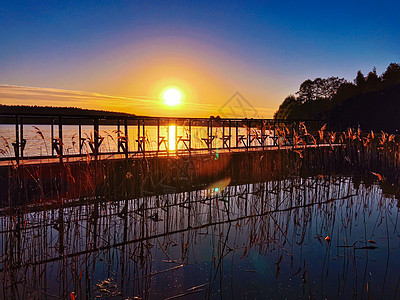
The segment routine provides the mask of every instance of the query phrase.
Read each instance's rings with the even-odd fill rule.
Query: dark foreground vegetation
[[[396,140],[395,135],[382,132],[378,134],[370,133],[363,133],[359,130],[348,129],[343,132],[326,131],[326,124],[317,131],[309,132],[303,122],[296,128],[289,128],[284,125],[273,128],[280,145],[291,145],[283,149],[252,151],[241,153],[219,153],[215,151],[193,157],[181,156],[143,158],[134,156],[121,159],[92,160],[89,155],[81,160],[71,162],[67,160],[61,163],[19,165],[18,163],[0,168],[0,207],[9,207],[34,203],[48,204],[49,200],[58,206],[60,200],[73,199],[86,201],[95,197],[118,200],[126,198],[133,198],[149,194],[164,193],[172,188],[176,192],[194,188],[203,188],[214,182],[229,177],[232,183],[242,184],[249,181],[278,180],[293,176],[313,176],[327,173],[368,175],[379,179],[383,191],[395,195],[399,195],[400,179],[400,143]],[[253,179],[248,178],[251,172]]]
[[[327,123],[329,128],[336,130],[340,130],[349,127],[357,128],[358,126],[364,130],[371,130],[395,133],[400,130],[400,118],[398,118],[400,111],[400,65],[396,63],[391,63],[382,75],[378,76],[375,68],[365,76],[359,70],[353,84],[342,78],[337,77],[309,79],[302,83],[296,95],[289,95],[283,102],[273,117],[277,119],[316,119],[321,120]]]
[[[120,160],[92,160],[88,157],[78,162],[32,165],[14,164],[0,169],[0,225],[0,298],[9,299],[122,299],[175,299],[185,296],[209,299],[222,298],[286,298],[295,293],[299,299],[351,298],[360,299],[396,299],[400,280],[398,270],[400,253],[398,227],[399,218],[400,150],[394,135],[368,133],[350,129],[341,133],[327,132],[325,126],[312,134],[301,124],[293,133],[285,126],[273,129],[280,137],[279,142],[284,145],[291,139],[293,147],[260,151],[247,151],[217,155],[215,151],[203,155],[142,158],[131,157]],[[305,139],[311,140],[316,146],[305,147]]]

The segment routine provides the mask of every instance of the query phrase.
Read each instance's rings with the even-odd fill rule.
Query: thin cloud
[[[107,110],[131,113],[140,115],[161,116],[174,116],[178,117],[182,116],[201,117],[205,117],[211,115],[218,115],[220,106],[212,104],[204,104],[188,102],[179,107],[171,108],[166,107],[161,103],[159,99],[143,96],[127,97],[106,95],[98,93],[48,88],[31,87],[12,85],[0,85],[0,103],[6,105],[24,105],[59,106],[76,107],[90,109]],[[265,108],[256,108],[260,117],[270,117],[273,113],[275,109]]]

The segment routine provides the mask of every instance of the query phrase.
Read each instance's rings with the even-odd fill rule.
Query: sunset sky
[[[400,1],[305,1],[150,1],[146,2],[128,1],[3,1],[0,6],[0,104],[14,104],[68,106],[119,111],[154,116],[206,116],[219,114],[219,110],[237,90],[255,109],[259,117],[270,118],[286,96],[296,92],[301,82],[308,78],[338,76],[352,81],[360,68],[366,74],[375,66],[380,75],[390,62],[400,62]],[[162,91],[171,86],[179,88],[183,95],[182,104],[172,108],[164,105],[160,99]]]

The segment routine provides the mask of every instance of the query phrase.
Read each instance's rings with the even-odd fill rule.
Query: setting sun
[[[169,88],[163,93],[162,98],[163,99],[165,104],[169,106],[175,106],[180,104],[182,99],[182,95],[180,91],[178,89],[174,88]]]

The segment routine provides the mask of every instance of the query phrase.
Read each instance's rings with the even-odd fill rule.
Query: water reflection
[[[84,298],[120,299],[148,299],[173,298],[187,295],[191,298],[323,298],[351,297],[360,298],[394,298],[398,295],[400,255],[397,199],[383,195],[379,185],[354,184],[350,177],[330,176],[319,176],[314,178],[292,178],[284,180],[232,186],[222,182],[208,189],[112,202],[91,201],[84,205],[45,210],[22,210],[12,215],[3,210],[0,240],[1,245],[0,278],[2,297],[50,299],[54,296]]]
[[[168,136],[169,150],[174,151],[176,148],[176,126],[174,125],[170,125],[168,128]]]

